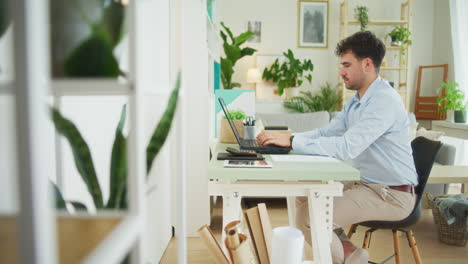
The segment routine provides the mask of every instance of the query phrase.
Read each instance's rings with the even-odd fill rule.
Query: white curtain
[[[468,0],[450,0],[450,12],[451,30],[454,61],[454,67],[455,81],[459,83],[461,89],[464,90],[465,94],[468,95],[468,47]]]

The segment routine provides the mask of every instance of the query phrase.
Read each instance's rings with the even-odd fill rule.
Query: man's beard
[[[363,80],[358,80],[360,81],[350,82],[349,82],[347,86],[345,82],[345,85],[346,89],[350,90],[355,91],[359,90],[362,86]],[[344,79],[343,79],[344,81],[346,80]]]

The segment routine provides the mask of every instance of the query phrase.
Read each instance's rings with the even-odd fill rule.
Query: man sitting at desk
[[[335,53],[340,57],[340,74],[347,89],[356,91],[355,95],[347,101],[342,111],[326,127],[292,135],[265,131],[258,135],[258,139],[261,144],[273,144],[286,147],[292,147],[295,152],[303,154],[322,155],[334,157],[344,161],[350,161],[360,172],[361,181],[345,184],[343,196],[334,198],[334,232],[332,246],[333,263],[368,263],[368,252],[353,245],[344,233],[342,228],[358,222],[373,220],[401,220],[409,215],[415,204],[414,186],[418,184],[417,175],[413,160],[408,129],[409,123],[404,105],[398,93],[379,74],[380,65],[385,54],[385,45],[372,33],[367,31],[356,33],[338,43]],[[296,224],[304,233],[307,241],[311,243],[307,198],[301,197],[296,199],[297,211]]]

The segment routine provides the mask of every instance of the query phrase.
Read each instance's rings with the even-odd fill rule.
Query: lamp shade
[[[260,72],[258,68],[252,68],[248,70],[247,75],[247,83],[260,83],[262,80]]]

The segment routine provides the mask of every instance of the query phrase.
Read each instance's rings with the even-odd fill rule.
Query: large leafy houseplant
[[[117,126],[111,154],[110,179],[110,194],[107,202],[103,202],[102,192],[97,177],[90,151],[88,145],[75,125],[69,120],[62,116],[60,112],[56,109],[51,110],[53,123],[57,131],[67,139],[71,147],[76,167],[91,196],[96,209],[123,209],[127,207],[127,191],[126,187],[127,167],[127,138],[123,133],[123,129],[125,125],[126,107],[124,106],[121,112],[120,120]],[[175,86],[170,96],[168,104],[162,116],[151,137],[146,149],[146,160],[147,174],[151,169],[153,161],[162,147],[169,133],[175,113],[177,105],[180,82],[180,75]],[[58,189],[55,189],[56,197],[56,205],[60,208],[64,208],[65,203]],[[83,207],[78,203],[73,203],[73,205]]]
[[[221,57],[221,79],[224,89],[231,89],[237,87],[241,87],[239,83],[232,82],[232,78],[234,71],[234,67],[237,61],[243,57],[253,55],[256,50],[252,48],[248,47],[241,48],[240,46],[246,42],[250,38],[254,35],[252,32],[248,31],[241,33],[239,36],[235,37],[234,36],[230,29],[221,22],[222,29],[220,32],[221,37],[223,40],[223,46],[224,52],[226,57]]]
[[[271,81],[277,84],[278,94],[282,96],[284,88],[291,88],[300,87],[305,79],[311,84],[312,79],[312,75],[311,73],[315,67],[309,59],[300,60],[295,58],[293,53],[289,48],[288,51],[282,53],[287,60],[280,63],[279,59],[276,59],[273,64],[269,67],[265,68],[262,75],[262,78],[267,81]]]
[[[336,112],[338,104],[340,104],[342,100],[341,96],[339,96],[337,86],[333,87],[330,83],[325,83],[327,84],[321,86],[319,92],[314,94],[310,91],[305,92],[301,92],[302,96],[295,97],[290,100],[288,100],[283,103],[283,106],[296,112],[304,113],[309,112],[328,111],[329,113]]]
[[[368,16],[368,9],[367,7],[362,5],[357,5],[354,10],[356,19],[360,22],[360,29],[361,31],[365,31],[367,28],[369,19]]]

